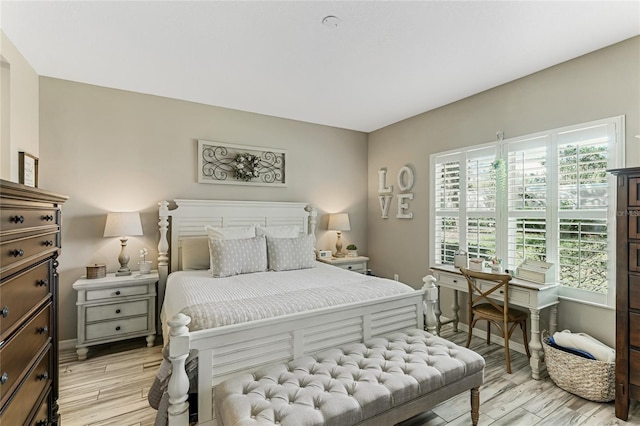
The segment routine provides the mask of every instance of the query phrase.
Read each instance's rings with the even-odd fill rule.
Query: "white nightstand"
[[[363,274],[367,274],[367,263],[370,258],[363,256],[358,256],[352,257],[346,256],[339,258],[333,257],[329,259],[316,259],[322,262],[345,269]]]
[[[142,275],[135,271],[129,276],[117,276],[108,273],[105,278],[93,279],[80,278],[72,286],[77,292],[77,317],[78,326],[76,347],[79,360],[86,360],[89,346],[123,340],[146,335],[147,347],[153,347],[156,333],[156,284],[158,280],[158,275],[156,271]]]

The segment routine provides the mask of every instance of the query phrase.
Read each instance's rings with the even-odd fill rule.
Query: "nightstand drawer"
[[[336,266],[340,267],[340,268],[356,272],[362,273],[366,272],[366,262],[354,262],[356,263],[342,264],[337,264]]]
[[[108,321],[86,325],[86,340],[102,339],[104,338],[115,337],[131,333],[142,332],[148,330],[148,320],[147,316],[140,316],[142,317],[137,317],[119,320]]]
[[[128,296],[144,295],[148,294],[148,285],[137,285],[135,286],[131,286],[115,287],[106,289],[86,290],[86,300],[96,300],[103,299],[118,298]]]
[[[445,287],[452,288],[458,290],[467,291],[468,289],[466,280],[463,276],[459,275],[454,275],[440,272],[436,272],[437,282],[438,285],[444,285]]]
[[[148,307],[149,299],[144,300],[97,306],[91,306],[86,308],[86,321],[90,322],[134,316],[144,315],[146,316],[148,312]]]

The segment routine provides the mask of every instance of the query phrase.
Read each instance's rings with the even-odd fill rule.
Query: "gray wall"
[[[496,131],[502,131],[507,138],[618,115],[626,115],[626,166],[640,166],[640,140],[633,136],[640,134],[640,36],[628,40],[473,96],[460,101],[383,128],[369,135],[368,230],[371,265],[378,274],[388,277],[399,274],[401,280],[419,288],[422,284],[422,277],[428,273],[432,255],[428,246],[429,195],[429,155],[434,153],[496,140]],[[407,163],[414,169],[416,181],[413,191],[415,198],[410,204],[415,217],[411,220],[395,219],[396,206],[392,204],[389,219],[382,219],[378,202],[378,169],[386,167],[389,171],[388,183],[396,186],[395,177],[399,169]],[[563,300],[559,309],[559,327],[586,332],[613,345],[615,332],[615,311]],[[442,306],[444,315],[451,316],[451,293],[444,289]],[[542,326],[547,327],[545,314]]]
[[[157,257],[157,204],[159,200],[179,198],[247,200],[308,201],[319,209],[318,246],[326,250],[335,245],[335,232],[326,232],[326,213],[349,212],[353,231],[343,233],[345,245],[354,241],[364,255],[367,251],[366,217],[367,201],[367,135],[362,133],[136,93],[41,77],[40,82],[40,167],[42,186],[71,197],[64,206],[63,247],[60,263],[60,339],[76,338],[76,295],[72,287],[73,282],[85,273],[86,264],[106,263],[108,272],[116,271],[120,243],[117,238],[102,239],[106,215],[110,211],[142,211],[144,237],[132,237],[129,241],[130,266],[137,268],[138,250],[142,247],[150,248],[152,260]],[[286,188],[201,184],[196,181],[196,139],[283,149],[287,150],[289,184]]]

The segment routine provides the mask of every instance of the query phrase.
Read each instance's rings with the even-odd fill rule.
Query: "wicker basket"
[[[549,344],[549,337],[546,331],[543,335],[543,347],[546,366],[550,377],[556,385],[565,390],[586,399],[597,402],[607,402],[615,399],[615,363],[588,359],[569,353],[553,347]]]

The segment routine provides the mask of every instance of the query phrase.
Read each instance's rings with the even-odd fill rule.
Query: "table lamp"
[[[126,253],[126,247],[129,236],[139,236],[143,235],[140,217],[139,213],[135,212],[114,212],[108,213],[104,231],[104,237],[120,237],[121,245],[121,250],[118,259],[120,266],[115,276],[131,275],[131,271],[128,266],[130,258]]]
[[[344,257],[345,255],[342,251],[341,231],[351,231],[349,216],[347,213],[338,213],[336,214],[331,214],[329,217],[328,226],[328,230],[333,230],[337,231],[337,235],[336,250],[335,257]]]

